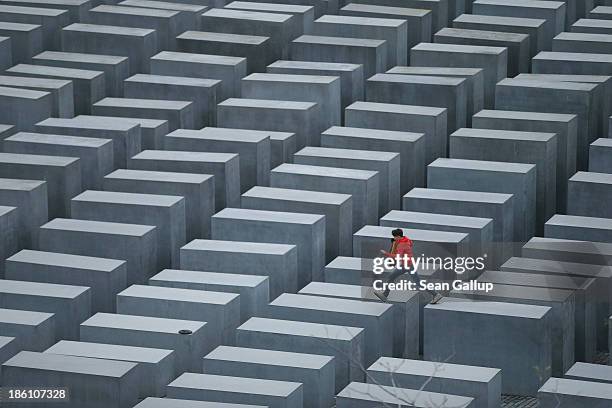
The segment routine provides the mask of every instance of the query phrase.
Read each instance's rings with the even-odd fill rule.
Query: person
[[[388,284],[396,281],[402,274],[408,274],[411,281],[419,287],[420,278],[417,272],[412,268],[413,246],[413,242],[409,238],[404,236],[402,229],[399,228],[392,230],[392,243],[390,251],[381,250],[380,252],[385,256],[394,258],[399,255],[401,258],[407,257],[407,269],[401,268],[395,269],[386,280],[387,285],[384,291],[374,291],[374,294],[385,303],[390,292]],[[431,304],[436,304],[444,297],[439,293],[432,290],[427,290],[432,296]]]

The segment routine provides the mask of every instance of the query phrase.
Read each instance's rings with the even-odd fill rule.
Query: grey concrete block
[[[602,19],[598,18],[582,18],[573,23],[570,28],[571,32],[582,33],[605,34],[612,34],[612,21],[606,19]]]
[[[181,269],[188,270],[219,272],[230,274],[243,274],[268,277],[270,282],[269,291],[272,300],[284,292],[297,292],[298,263],[297,258],[298,254],[297,245],[265,243],[209,240],[194,240],[180,249]],[[249,265],[249,268],[236,268],[237,264]]]
[[[612,399],[612,385],[592,382],[561,378],[551,378],[538,390],[538,402],[542,408],[550,408],[560,404],[570,405],[577,408],[588,407],[596,408],[609,406]]]
[[[183,399],[165,398],[158,398],[148,397],[134,407],[135,408],[264,408],[260,405],[250,405],[228,403],[212,402],[200,401]]]
[[[169,151],[147,150],[132,157],[129,165],[130,169],[157,171],[165,171],[187,173],[210,174],[214,176],[215,192],[215,208],[219,210],[227,206],[232,207],[239,207],[240,197],[240,184],[239,159],[237,154],[182,151]]]
[[[155,227],[139,225],[82,220],[75,220],[57,218],[40,227],[38,250],[118,259],[127,261],[127,284],[146,282],[156,268],[158,232]]]
[[[380,176],[376,171],[362,170],[295,164],[282,164],[271,171],[271,187],[300,189],[316,191],[333,192],[352,195],[353,203],[353,231],[357,230],[367,223],[375,223],[378,217]]]
[[[545,223],[544,237],[591,241],[612,243],[612,220],[607,218],[582,216],[556,214]]]
[[[0,25],[0,36],[6,37],[10,37],[10,48],[13,64],[26,63],[30,63],[32,57],[43,50],[43,29],[41,25],[35,24],[29,24],[10,22],[2,22]],[[3,64],[3,68],[8,68],[8,66]]]
[[[38,241],[38,227],[48,221],[47,185],[46,181],[0,178],[0,205],[7,206],[18,207],[18,244],[19,248],[34,247]]]
[[[249,130],[207,127],[201,130],[191,130],[179,129],[169,134],[164,137],[164,146],[165,150],[231,153],[238,154],[240,166],[240,192],[244,192],[256,185],[269,185],[271,148],[269,136],[262,132],[253,132]]]
[[[56,341],[56,319],[55,314],[51,313],[28,311],[24,310],[0,308],[0,325],[3,335],[10,336],[16,338],[19,350],[42,351],[54,344]]]
[[[599,138],[589,145],[589,172],[608,173],[612,173],[612,164],[608,162],[608,157],[610,157],[610,152],[609,150],[612,146],[612,139],[606,138]]]
[[[321,146],[329,148],[342,149],[349,149],[361,151],[370,149],[381,152],[391,152],[398,153],[400,161],[399,189],[400,193],[406,192],[415,187],[423,186],[425,182],[424,177],[425,167],[426,135],[404,131],[394,131],[374,129],[368,129],[353,127],[331,127],[321,134]],[[351,105],[351,111],[347,110],[347,120],[355,121],[362,116],[368,116],[373,112],[368,110],[365,115],[358,109],[361,103]],[[386,105],[384,104],[362,103],[366,105]],[[385,112],[380,114],[381,118],[385,116]],[[402,105],[390,105],[399,107]],[[406,119],[410,119],[408,114]],[[361,120],[358,125],[362,124]]]
[[[0,364],[1,364],[8,360],[15,355],[20,351],[18,343],[16,337],[0,336]],[[1,374],[1,365],[0,367],[0,376]]]
[[[15,125],[15,130],[25,131],[29,131],[33,130],[36,123],[50,117],[53,113],[53,97],[52,93],[18,88],[0,87],[0,122]]]
[[[157,34],[155,30],[139,28],[75,23],[63,28],[61,33],[62,39],[62,52],[105,54],[110,55],[128,57],[129,61],[130,74],[149,71],[149,60],[159,49]]]
[[[6,69],[13,65],[12,48],[12,42],[10,37],[0,36],[0,69]]]
[[[169,131],[169,124],[167,120],[163,120],[142,118],[127,118],[112,116],[102,116],[80,115],[75,118],[75,122],[79,121],[109,123],[109,121],[113,123],[124,123],[132,126],[136,125],[140,127],[141,141],[139,150],[151,150],[160,149],[163,145],[163,138]]]
[[[265,132],[270,136],[271,150],[271,168],[274,168],[283,163],[287,162],[291,162],[293,154],[297,151],[297,137],[296,133],[288,132]]]
[[[131,121],[111,121],[87,116],[70,119],[50,118],[37,123],[35,129],[36,132],[41,133],[87,137],[113,140],[113,146],[114,168],[120,168],[127,167],[128,162],[131,157],[141,151],[141,130],[139,124]]]
[[[606,265],[612,265],[610,255],[612,255],[612,245],[600,242],[589,242],[567,239],[544,238],[534,237],[524,245],[522,252],[523,256],[552,260],[574,262],[578,262],[583,264]]]
[[[186,242],[186,234],[185,199],[179,196],[88,190],[71,199],[71,215],[78,219],[136,224],[156,227],[158,232],[157,247],[157,265],[159,269],[170,267],[179,267],[179,250]]]
[[[86,405],[92,408],[99,408],[111,406],[124,407],[129,407],[138,402],[138,388],[140,372],[136,363],[130,362],[31,352],[23,351],[4,363],[2,371],[3,384],[24,387],[33,387],[40,384],[45,384],[49,387],[65,387],[71,389],[70,400],[65,405],[71,408],[76,408]]]
[[[72,81],[59,79],[47,78],[40,78],[23,76],[3,75],[0,78],[0,86],[28,89],[51,93],[52,97],[52,116],[63,118],[72,118],[74,115],[74,94]]]
[[[0,15],[3,21],[9,22],[31,24],[40,25],[43,29],[43,43],[45,48],[49,49],[58,50],[61,44],[60,33],[61,28],[70,23],[70,16],[68,11],[60,8],[62,7],[52,8],[29,7],[4,4],[0,4]]]
[[[2,228],[3,233],[0,239],[0,259],[6,259],[15,253],[20,249],[19,244],[19,234],[18,230],[19,226],[19,218],[20,212],[17,207],[7,206],[0,206],[0,225]],[[0,264],[0,278],[4,278],[5,264]]]
[[[303,407],[322,408],[333,404],[334,396],[334,358],[329,356],[281,351],[238,347],[220,346],[204,357],[203,362],[203,373],[228,376],[236,376],[302,383],[303,389]]]
[[[612,368],[604,365],[587,363],[577,362],[565,373],[565,378],[570,379],[596,382],[612,384]]]
[[[240,323],[240,303],[238,294],[231,293],[145,285],[132,285],[127,288],[117,295],[117,313],[142,316],[159,317],[175,319],[179,318],[196,321],[206,321],[209,332],[206,346],[210,349],[220,344],[234,344],[234,331]]]
[[[2,140],[7,137],[13,134],[17,131],[14,125],[0,124],[0,139]]]
[[[405,1],[397,0],[381,0],[381,2],[376,3],[377,5],[404,8],[402,7],[407,7],[415,9],[421,9],[430,10],[432,15],[432,32],[435,32],[447,25],[449,21],[449,8],[451,1],[443,0],[409,0]],[[353,3],[371,4],[371,0],[358,0]]]
[[[174,351],[176,364],[171,376],[175,376],[187,370],[199,371],[201,366],[201,357],[211,349],[207,344],[211,335],[210,328],[205,322],[197,321],[119,314],[97,313],[80,325],[80,341],[162,349]]]
[[[168,397],[199,399],[210,401],[240,403],[249,403],[264,404],[272,408],[297,408],[302,406],[303,396],[303,387],[301,383],[240,377],[224,376],[208,374],[184,373],[167,386],[167,393]]]
[[[205,5],[192,4],[186,3],[149,0],[125,0],[118,3],[116,5],[123,6],[145,8],[179,12],[178,21],[178,26],[182,29],[199,29],[201,25],[201,21],[200,15],[210,8]]]
[[[106,258],[92,257],[51,252],[29,250],[25,249],[19,252],[6,260],[6,279],[69,285],[85,286],[90,288],[91,296],[91,309],[93,313],[100,312],[115,312],[115,295],[127,286],[127,261]]]
[[[363,381],[363,373],[359,367],[364,365],[365,332],[363,328],[306,322],[253,317],[236,329],[236,346],[294,352],[309,353],[334,357],[335,373],[335,389],[337,393],[352,380]]]
[[[22,6],[40,8],[58,9],[67,10],[70,16],[70,21],[76,21],[79,19],[84,17],[88,9],[92,7],[92,2],[89,0],[48,0],[50,1],[42,0],[3,0],[2,3],[7,5]]]
[[[202,174],[119,169],[105,176],[103,184],[105,190],[149,194],[162,194],[174,196],[181,196],[185,199],[186,235],[186,241],[197,238],[205,238],[210,236],[210,218],[214,213],[215,202],[214,197],[214,176]]]
[[[453,299],[444,299],[440,304],[425,306],[425,347],[424,358],[428,360],[479,366],[493,366],[502,370],[505,374],[501,392],[515,395],[535,396],[540,387],[550,375],[552,334],[551,327],[551,308],[543,306]],[[493,343],[507,350],[512,350],[512,353],[482,352]],[[478,331],[468,333],[463,330],[466,324],[478,326]]]
[[[315,13],[315,7],[311,6],[295,4],[285,4],[281,3],[277,4],[270,2],[270,3],[255,1],[232,1],[223,8],[230,9],[281,14],[288,14],[294,16],[293,23],[298,27],[294,27],[294,35],[297,36],[304,34],[311,33],[312,31]]]
[[[270,279],[268,276],[256,275],[232,274],[228,273],[166,269],[149,279],[149,285],[176,288],[240,294],[240,323],[244,322],[254,315],[260,315],[269,301],[269,283]]]
[[[154,396],[165,396],[165,386],[174,378],[175,358],[174,351],[162,349],[98,343],[61,340],[43,352],[47,354],[84,357],[94,359],[112,360],[136,363],[139,367],[140,372],[139,387],[139,397]]]
[[[0,281],[0,305],[5,308],[19,309],[51,313],[55,313],[55,331],[57,338],[72,339],[78,339],[79,333],[78,326],[91,315],[91,292],[89,287],[35,282],[4,279]]]
[[[612,175],[604,173],[586,172],[578,172],[568,180],[568,196],[572,198],[568,201],[567,214],[570,215],[608,218],[612,218],[612,213],[606,207],[600,204],[608,201],[608,197],[611,192]]]

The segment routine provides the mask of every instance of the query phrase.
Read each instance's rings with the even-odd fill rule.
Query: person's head
[[[392,234],[394,240],[398,240],[402,238],[403,236],[403,230],[399,228],[397,229],[392,230],[391,234]]]

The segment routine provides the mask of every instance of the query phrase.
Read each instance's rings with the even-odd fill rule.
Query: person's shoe
[[[387,298],[384,293],[383,291],[375,290],[373,292],[375,296],[379,298],[382,302],[387,302]]]
[[[443,295],[439,293],[436,293],[436,294],[431,301],[430,304],[437,304],[443,297]]]

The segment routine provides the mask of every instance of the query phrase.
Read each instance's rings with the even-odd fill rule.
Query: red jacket
[[[385,252],[386,256],[395,258],[398,255],[403,258],[405,254],[409,258],[408,264],[412,264],[413,250],[413,242],[407,237],[401,237],[398,241],[394,241],[392,247],[391,252]]]

